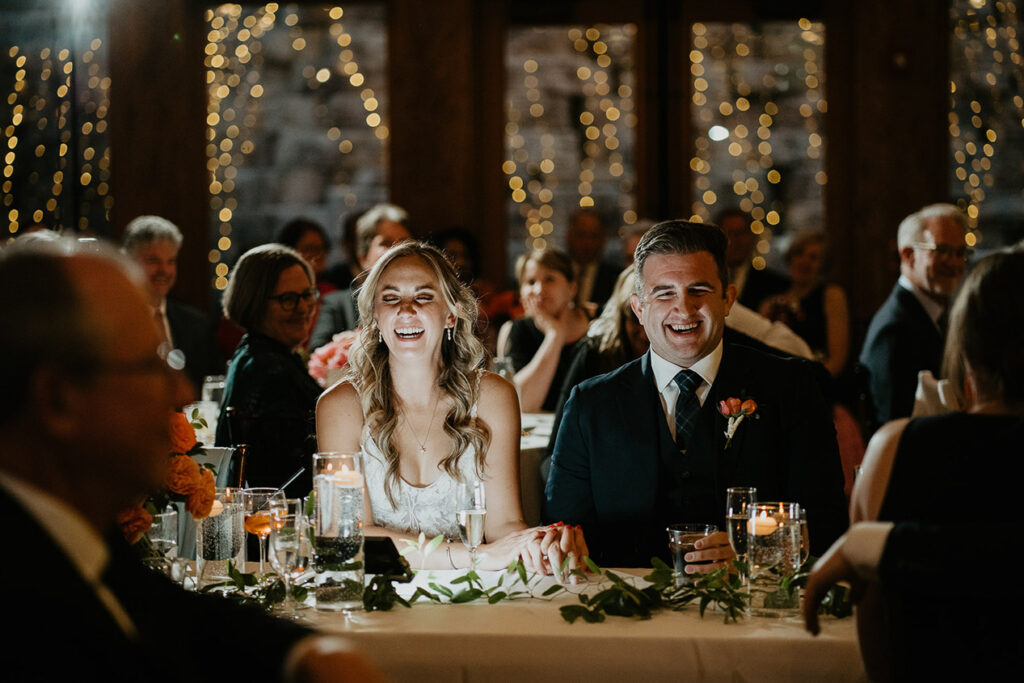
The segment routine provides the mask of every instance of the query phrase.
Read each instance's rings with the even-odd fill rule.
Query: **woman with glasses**
[[[294,250],[279,244],[266,244],[250,250],[242,255],[232,272],[223,299],[223,309],[227,317],[246,332],[235,352],[228,369],[216,441],[218,446],[249,445],[243,476],[249,486],[281,486],[302,466],[307,470],[286,489],[289,496],[305,495],[311,488],[309,457],[315,449],[314,407],[322,388],[309,375],[303,360],[296,351],[308,337],[318,298],[314,274],[310,265]]]

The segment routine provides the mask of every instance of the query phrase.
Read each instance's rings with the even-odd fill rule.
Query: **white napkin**
[[[912,417],[920,417],[940,415],[961,410],[959,402],[953,389],[952,383],[947,379],[936,380],[931,371],[925,370],[919,372]]]

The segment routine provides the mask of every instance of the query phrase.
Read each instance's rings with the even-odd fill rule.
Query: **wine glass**
[[[307,531],[309,527],[308,520],[305,514],[305,499],[273,499],[269,502],[270,518],[270,533],[269,538],[270,562],[276,573],[280,576],[285,587],[285,598],[280,609],[289,617],[296,618],[295,611],[309,606],[295,602],[292,593],[292,585],[293,577],[300,575],[308,568],[311,551],[311,546]]]
[[[259,573],[264,574],[267,550],[265,544],[271,530],[269,502],[273,499],[283,500],[285,496],[283,490],[269,487],[256,487],[242,489],[242,497],[245,513],[244,526],[247,532],[257,536],[259,547]]]
[[[460,484],[457,511],[457,520],[461,538],[470,553],[471,567],[476,567],[476,551],[484,538],[484,527],[486,512],[486,501],[484,483],[474,478]]]
[[[727,489],[726,515],[728,526],[729,541],[738,561],[747,563],[749,523],[750,518],[749,507],[756,503],[757,489],[752,487],[733,487]]]

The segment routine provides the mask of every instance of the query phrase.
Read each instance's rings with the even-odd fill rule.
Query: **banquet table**
[[[804,631],[798,618],[772,619],[749,617],[735,624],[725,624],[722,613],[709,609],[702,619],[695,604],[679,612],[662,611],[645,620],[609,616],[602,624],[568,623],[561,618],[558,606],[577,603],[576,595],[563,595],[550,599],[524,599],[489,605],[485,601],[456,605],[419,602],[408,609],[398,605],[388,612],[355,612],[350,616],[305,610],[304,621],[323,631],[344,635],[366,652],[392,681],[476,682],[481,681],[681,681],[866,681],[857,645],[854,619],[824,619],[822,633],[815,638]],[[447,584],[462,572],[434,571],[435,580]],[[615,570],[641,577],[645,570]],[[486,582],[496,580],[497,573],[483,572]],[[534,592],[539,596],[549,583],[543,583]],[[426,582],[422,572],[416,581]]]

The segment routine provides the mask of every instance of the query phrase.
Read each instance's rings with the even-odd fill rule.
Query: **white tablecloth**
[[[681,612],[660,612],[647,621],[609,616],[602,624],[568,623],[561,618],[558,606],[576,602],[575,596],[564,596],[551,600],[529,599],[489,605],[484,602],[458,605],[415,604],[410,610],[397,605],[391,612],[356,613],[351,617],[308,610],[304,615],[315,628],[344,635],[363,648],[392,681],[558,681],[723,681],[866,681],[857,646],[854,619],[824,619],[822,635],[810,637],[797,619],[748,618],[737,624],[724,624],[721,613],[708,611],[703,619],[694,605]],[[459,572],[432,572],[445,585]],[[621,570],[641,574],[642,570]]]

